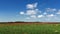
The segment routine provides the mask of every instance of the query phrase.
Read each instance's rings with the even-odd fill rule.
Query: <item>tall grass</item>
[[[60,24],[0,24],[0,34],[60,34]]]

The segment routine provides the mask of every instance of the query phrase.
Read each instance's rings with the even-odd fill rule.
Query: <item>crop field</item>
[[[60,24],[46,24],[34,23],[12,23],[10,24],[0,24],[0,34],[60,34]]]

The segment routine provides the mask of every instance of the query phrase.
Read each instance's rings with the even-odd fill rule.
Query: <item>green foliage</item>
[[[0,24],[0,34],[60,34],[60,24],[14,24],[16,25],[12,24]]]

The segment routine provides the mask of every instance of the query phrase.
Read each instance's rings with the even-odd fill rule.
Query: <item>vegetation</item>
[[[60,34],[60,24],[46,24],[34,23],[15,23],[13,24],[0,24],[0,34]]]

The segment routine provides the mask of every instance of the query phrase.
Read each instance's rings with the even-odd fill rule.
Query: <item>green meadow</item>
[[[28,23],[24,24],[19,24],[21,23],[17,24],[0,24],[0,34],[60,34],[60,24],[26,24]]]

